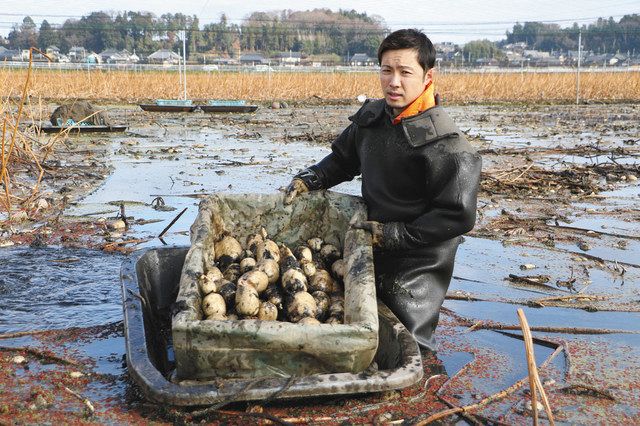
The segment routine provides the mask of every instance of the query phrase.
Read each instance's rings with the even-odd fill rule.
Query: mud
[[[127,380],[120,324],[114,326],[114,306],[119,304],[117,272],[95,274],[82,262],[66,262],[70,278],[59,286],[70,289],[88,275],[103,292],[104,305],[91,306],[75,293],[49,298],[45,289],[59,281],[39,283],[41,290],[28,293],[15,283],[32,271],[56,277],[54,255],[38,256],[36,247],[3,249],[0,270],[13,272],[14,285],[5,279],[0,289],[13,302],[4,302],[2,332],[45,331],[0,339],[1,388],[0,420],[36,423],[43,421],[121,423],[148,421],[254,422],[267,415],[294,422],[325,423],[418,422],[439,411],[479,401],[510,386],[527,376],[523,342],[518,338],[516,308],[524,308],[531,326],[547,331],[533,331],[539,340],[535,347],[539,366],[559,345],[563,350],[540,372],[557,421],[573,424],[631,420],[640,415],[640,378],[638,361],[640,305],[639,273],[640,186],[638,105],[522,106],[484,105],[447,107],[450,114],[483,155],[483,176],[477,225],[461,246],[439,329],[440,351],[424,356],[425,378],[420,384],[397,392],[286,403],[242,404],[204,412],[178,410],[146,403]],[[112,123],[130,126],[126,134],[75,136],[58,143],[45,164],[40,198],[48,203],[23,206],[27,220],[0,221],[0,245],[25,245],[98,249],[91,256],[108,256],[107,266],[119,259],[103,251],[129,252],[140,247],[189,243],[188,229],[195,218],[200,196],[212,193],[272,193],[287,184],[294,172],[321,159],[328,151],[330,141],[348,124],[347,117],[358,109],[357,104],[316,104],[277,109],[262,106],[255,114],[152,114],[124,105],[107,105]],[[528,383],[470,414],[479,422],[525,423],[531,419],[526,407]],[[35,306],[62,315],[65,297],[71,305],[85,306],[71,322],[38,320],[33,309],[20,309],[26,298]],[[359,180],[337,186],[336,191],[359,194]],[[26,167],[12,181],[32,182],[34,171]],[[65,390],[65,386],[91,401],[96,409],[92,415],[83,401]],[[71,381],[69,372],[81,368],[64,360],[79,364],[87,375]],[[159,240],[157,236],[185,207],[186,211]],[[26,366],[12,361],[18,353],[28,360]],[[75,252],[58,258],[85,257]],[[455,415],[444,419],[445,423],[459,421]],[[124,219],[128,228],[120,228],[116,221]],[[37,136],[45,145],[47,136]]]

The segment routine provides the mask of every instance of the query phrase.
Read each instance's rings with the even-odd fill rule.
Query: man
[[[380,81],[384,99],[367,102],[350,118],[352,122],[332,144],[332,152],[317,164],[297,174],[286,189],[285,203],[290,203],[297,194],[313,190],[326,189],[362,174],[362,195],[368,207],[368,220],[351,226],[371,231],[372,236],[378,295],[412,333],[421,347],[435,350],[434,331],[438,322],[440,309],[450,282],[455,256],[462,234],[472,229],[475,223],[476,201],[481,165],[481,158],[442,108],[436,104],[433,82],[433,67],[435,63],[435,49],[427,36],[416,30],[407,29],[393,32],[379,46]]]

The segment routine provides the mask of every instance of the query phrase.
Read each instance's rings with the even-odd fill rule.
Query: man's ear
[[[429,83],[431,81],[433,81],[434,75],[434,69],[436,68],[431,68],[425,73],[425,77],[424,81],[425,85]]]

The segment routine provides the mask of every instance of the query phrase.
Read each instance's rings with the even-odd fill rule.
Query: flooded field
[[[532,327],[539,370],[558,423],[632,423],[640,413],[640,188],[637,179],[640,174],[640,107],[634,105],[454,106],[447,109],[483,156],[483,178],[477,226],[462,243],[438,331],[439,351],[424,356],[425,379],[405,390],[350,397],[323,398],[304,401],[239,404],[208,410],[179,410],[146,402],[126,374],[119,271],[123,258],[133,250],[164,245],[189,245],[189,230],[201,198],[210,193],[274,193],[287,184],[294,173],[326,156],[331,141],[359,106],[318,104],[276,109],[261,107],[254,115],[148,114],[130,106],[110,106],[110,114],[116,123],[130,126],[125,134],[72,136],[52,156],[44,182],[51,211],[23,222],[1,222],[0,247],[0,395],[0,421],[33,423],[93,421],[103,423],[219,421],[242,424],[267,416],[291,423],[417,423],[448,408],[483,403],[464,417],[446,416],[444,422],[521,424],[530,421],[526,383],[527,364],[515,309],[523,308]],[[359,180],[336,186],[335,191],[359,194]],[[123,212],[129,227],[125,230],[113,225]],[[159,240],[158,236],[184,208],[185,212]],[[484,400],[509,388],[499,399]]]

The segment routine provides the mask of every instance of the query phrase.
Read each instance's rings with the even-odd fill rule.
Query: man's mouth
[[[394,100],[400,99],[403,96],[399,93],[393,92],[388,92],[387,95],[389,99]]]

